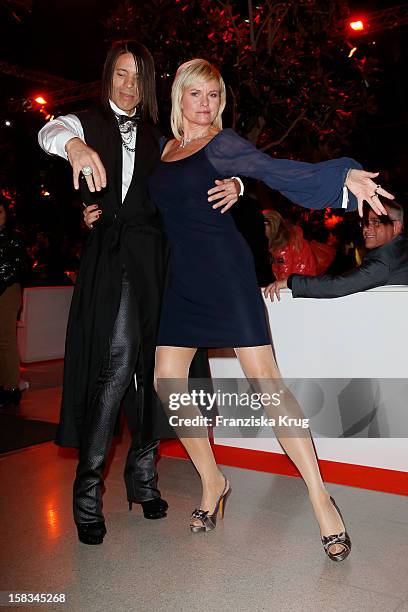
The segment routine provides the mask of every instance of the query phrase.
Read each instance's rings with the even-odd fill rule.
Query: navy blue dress
[[[280,191],[294,202],[308,208],[341,207],[345,177],[349,168],[361,167],[351,158],[343,158],[315,164],[273,158],[262,153],[229,128],[219,133],[204,147],[189,157],[171,162],[159,161],[150,178],[149,188],[152,197],[162,214],[171,249],[169,282],[165,293],[157,342],[157,346],[203,347],[245,347],[271,344],[263,298],[257,283],[253,257],[249,247],[237,228],[229,212],[222,214],[208,202],[207,190],[214,186],[215,179],[237,175],[255,178]],[[357,208],[355,198],[350,194],[349,210]]]

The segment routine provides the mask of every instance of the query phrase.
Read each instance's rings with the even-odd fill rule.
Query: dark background
[[[37,133],[45,121],[38,105],[23,103],[41,93],[46,99],[48,91],[58,90],[62,86],[41,83],[34,79],[21,78],[0,72],[0,192],[13,206],[33,259],[38,255],[38,241],[48,258],[63,259],[66,270],[77,265],[79,250],[85,231],[81,226],[82,212],[81,203],[72,187],[71,173],[67,162],[44,155],[37,145]],[[108,0],[31,0],[5,1],[0,1],[0,58],[10,64],[82,83],[87,83],[99,80],[106,53],[115,34],[109,21],[120,3]],[[356,55],[375,63],[376,74],[367,87],[371,98],[357,115],[340,153],[355,157],[368,169],[382,171],[381,182],[394,192],[403,206],[407,202],[406,101],[404,90],[407,53],[403,42],[406,26],[398,24],[394,27],[356,38],[344,36],[337,44],[345,47],[346,38],[358,47]],[[168,95],[172,74],[163,80],[163,57],[158,47],[148,44],[158,63],[158,88],[162,130],[168,131]],[[301,148],[292,143],[275,149],[270,153],[283,157],[292,157],[313,160],[317,151],[312,138]],[[348,4],[351,16],[366,16],[374,11],[391,7],[393,3],[376,0],[358,2],[351,0]],[[66,105],[47,105],[46,113],[58,115],[89,106],[89,99]],[[181,46],[171,58],[169,70],[192,55]],[[246,17],[247,2],[234,2],[237,14]],[[136,2],[137,11],[152,10],[152,2]],[[265,206],[274,206],[273,201],[264,193]],[[198,31],[191,30],[192,51]],[[286,207],[277,197],[275,207]],[[229,115],[227,110],[225,122],[228,126]],[[173,1],[175,20],[178,14]],[[246,98],[242,95],[240,99],[243,105]],[[357,220],[348,220],[350,226]],[[133,4],[124,2],[125,8]]]

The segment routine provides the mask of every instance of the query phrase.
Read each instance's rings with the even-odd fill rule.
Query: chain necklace
[[[186,138],[183,136],[178,147],[179,149],[183,149],[190,143],[194,141],[205,137],[209,135],[209,133],[208,132],[197,136],[189,138]]]
[[[134,128],[128,132],[124,132],[120,131],[122,143],[125,149],[131,152],[135,152],[136,146],[136,142],[134,147],[128,146],[132,143],[134,135],[136,140],[137,130],[136,126],[134,126]]]
[[[136,146],[132,148],[127,145],[131,142],[132,138],[130,139],[129,143],[127,143],[125,142],[123,136],[122,138],[122,144],[124,148],[130,152],[135,152],[136,148]]]
[[[119,125],[119,129],[121,137],[123,147],[130,152],[135,152],[136,148],[136,143],[134,147],[128,146],[132,143],[134,136],[136,141],[137,131],[137,126],[131,122],[126,122]]]

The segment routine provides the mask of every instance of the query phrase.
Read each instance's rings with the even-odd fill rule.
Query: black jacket
[[[117,122],[113,112],[105,113],[98,109],[78,115],[84,130],[85,141],[98,152],[107,173],[107,187],[102,193],[90,194],[84,182],[81,188],[84,201],[96,200],[104,213],[89,235],[83,250],[80,268],[74,291],[69,317],[66,340],[62,407],[56,443],[63,446],[78,446],[84,422],[91,418],[92,395],[109,342],[120,302],[123,266],[126,270],[138,301],[138,315],[141,328],[141,350],[137,373],[138,385],[137,398],[134,383],[130,386],[124,400],[124,409],[136,416],[132,426],[139,432],[141,445],[152,438],[157,400],[154,396],[153,382],[155,343],[167,267],[168,247],[159,215],[148,194],[148,177],[160,157],[159,136],[157,129],[143,122],[138,127],[134,172],[126,197],[122,204],[122,144]]]
[[[390,242],[386,244],[370,250],[359,267],[347,273],[338,276],[322,275],[317,277],[294,274],[288,278],[288,287],[292,289],[292,297],[317,298],[335,298],[386,285],[408,285],[408,240],[405,236],[399,235]]]
[[[15,283],[21,282],[21,277],[26,260],[25,252],[21,241],[17,233],[9,229],[5,226],[0,227],[0,295],[10,286]]]

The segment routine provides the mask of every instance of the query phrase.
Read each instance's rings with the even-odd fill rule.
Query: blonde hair
[[[290,238],[290,230],[288,225],[280,214],[274,210],[263,211],[263,216],[268,223],[271,231],[268,241],[268,246],[270,251],[282,248],[287,244]]]
[[[207,82],[214,79],[218,82],[220,89],[220,104],[218,112],[212,124],[218,130],[222,130],[222,113],[225,107],[226,101],[226,90],[224,81],[219,71],[214,65],[203,59],[197,58],[181,64],[178,69],[172,87],[171,100],[172,98],[171,122],[171,126],[174,137],[178,140],[181,140],[183,136],[183,116],[181,106],[181,100],[185,90],[189,87],[198,82]]]

